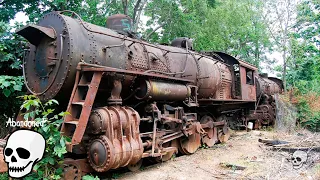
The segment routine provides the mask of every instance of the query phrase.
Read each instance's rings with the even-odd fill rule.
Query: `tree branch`
[[[48,5],[55,11],[61,10],[57,7],[57,6],[53,4],[53,2],[48,1]]]
[[[165,25],[167,23],[162,23],[162,24],[158,26],[154,29],[153,30],[153,31],[148,34],[144,39],[146,39],[159,29]]]
[[[147,2],[147,0],[144,0],[144,3],[143,1],[140,7],[137,11],[138,11],[138,14],[136,16],[134,21],[134,25],[132,26],[134,26],[133,30],[136,31],[137,31],[138,27],[138,23],[139,23],[142,11],[144,7]]]
[[[0,5],[4,5],[6,2],[6,0],[2,0],[4,1],[0,2]]]
[[[135,24],[136,18],[136,14],[140,5],[141,1],[142,0],[137,0],[137,1],[134,7],[133,15],[132,19],[133,17],[133,24]]]

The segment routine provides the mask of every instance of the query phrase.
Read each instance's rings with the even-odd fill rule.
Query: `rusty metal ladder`
[[[67,144],[67,151],[72,152],[72,147],[80,143],[85,132],[87,124],[92,108],[96,95],[98,91],[102,76],[103,72],[91,71],[82,71],[78,69],[76,75],[75,83],[73,89],[67,109],[70,114],[65,116],[60,133],[63,135],[71,138],[71,142]]]

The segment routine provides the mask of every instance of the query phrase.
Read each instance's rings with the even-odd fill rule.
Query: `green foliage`
[[[1,111],[0,118],[0,138],[3,138],[7,134],[10,129],[11,128],[6,127],[6,121],[10,118],[14,118],[17,113],[19,112],[19,108],[22,102],[21,100],[15,97],[20,96],[24,94],[24,90],[23,79],[21,76],[0,76],[0,113]]]
[[[208,12],[205,23],[201,26],[202,30],[197,35],[195,43],[198,50],[216,50],[230,53],[259,67],[260,63],[266,60],[265,54],[270,48],[269,36],[267,32],[267,27],[262,16],[263,6],[262,1],[252,1],[248,0],[240,1],[227,0],[223,1],[218,1],[219,3],[214,9],[210,9]]]
[[[271,45],[269,41],[269,36],[267,32],[267,27],[262,16],[263,2],[259,0],[255,1],[246,0],[242,1],[224,0],[226,1],[211,1],[203,0],[195,1],[177,0],[173,1],[163,0],[156,0],[147,4],[145,15],[151,18],[146,24],[149,26],[143,34],[146,36],[158,26],[161,26],[160,30],[148,37],[149,41],[168,44],[174,39],[178,37],[189,37],[194,39],[194,46],[196,50],[216,50],[230,53],[257,66],[263,61],[268,61],[264,53],[269,52]]]
[[[15,98],[24,94],[24,88],[22,75],[21,68],[21,64],[25,42],[22,37],[17,36],[12,33],[12,27],[0,20],[0,113],[0,138],[5,136],[10,129],[5,126],[5,122],[10,118],[14,118],[15,114],[19,111],[19,106],[21,105],[21,101]]]
[[[112,179],[117,179],[121,177],[122,176],[118,173],[113,173],[112,175]]]
[[[23,87],[23,78],[20,76],[16,77],[12,76],[0,76],[0,89],[2,89],[2,93],[4,96],[8,98],[11,94],[17,92],[21,92]]]
[[[298,113],[301,125],[304,127],[308,128],[310,130],[318,132],[320,131],[320,112],[310,108],[310,106],[308,100],[304,97],[300,97],[297,107],[299,109],[299,113]],[[318,96],[317,98],[319,98]]]
[[[100,178],[98,176],[86,175],[82,177],[82,180],[100,180]]]
[[[2,173],[4,174],[0,174],[0,180],[8,180],[9,179],[8,174],[9,173]]]
[[[113,14],[123,13],[122,1],[118,0],[111,0],[113,1],[105,0],[20,0],[5,0],[0,4],[8,10],[0,13],[0,17],[3,21],[7,22],[11,19],[13,19],[16,13],[20,11],[25,12],[31,22],[36,22],[45,14],[52,11],[58,11],[69,10],[74,11],[80,14],[85,21],[99,25],[104,26],[106,21],[106,17]],[[132,18],[133,13],[134,1],[128,1],[129,14]],[[18,8],[11,8],[16,7]]]
[[[11,27],[6,23],[0,20],[0,75],[8,75],[17,76],[22,75],[22,72],[16,70],[21,70],[21,67],[23,55],[23,49],[25,49],[26,45],[24,38],[13,33],[13,28],[17,28],[20,26],[18,25],[14,26],[16,27]]]
[[[318,102],[320,91],[320,58],[319,47],[320,41],[319,37],[320,29],[320,17],[319,12],[320,10],[319,1],[315,0],[305,0],[300,3],[298,7],[297,18],[294,31],[291,35],[290,44],[290,57],[288,61],[288,67],[287,80],[288,84],[296,90],[296,95],[298,99],[297,107],[299,112],[299,118],[301,125],[315,131],[320,131],[320,110],[314,107],[314,101]],[[309,99],[313,96],[312,100]]]
[[[0,14],[0,21],[9,22],[9,20],[14,18],[16,13],[23,10],[24,8],[24,3],[27,3],[29,1],[34,3],[36,0],[4,0],[0,2],[1,13]]]
[[[289,62],[288,73],[287,77],[288,83],[301,89],[305,92],[305,88],[319,92],[320,87],[318,83],[320,79],[320,58],[319,47],[320,41],[319,37],[320,29],[320,16],[318,12],[320,11],[320,7],[316,0],[306,0],[301,3],[298,7],[298,11],[297,22],[295,25],[295,32],[291,36],[290,46],[291,54]],[[303,86],[307,85],[307,87]],[[317,85],[317,87],[314,86]]]
[[[151,32],[158,26],[162,26],[158,33],[154,33],[147,39],[152,42],[157,42],[161,43],[168,44],[174,39],[178,37],[185,37],[196,38],[196,34],[200,31],[205,20],[205,16],[208,9],[208,1],[206,0],[193,1],[179,0],[167,1],[169,0],[155,0],[147,4],[145,15],[151,18],[146,24],[148,28],[144,34],[146,36]]]
[[[68,113],[62,112],[56,115],[54,112],[55,110],[53,109],[54,105],[58,105],[58,102],[55,100],[50,100],[43,104],[39,99],[32,95],[26,95],[22,97],[25,100],[21,106],[21,110],[27,111],[23,115],[25,121],[28,121],[32,119],[37,122],[44,122],[42,127],[35,127],[35,130],[43,135],[46,140],[46,145],[45,154],[42,160],[35,165],[33,169],[37,172],[34,172],[25,179],[60,179],[63,171],[61,167],[63,156],[66,152],[66,141],[70,142],[71,140],[66,138],[60,134],[59,127],[63,121],[63,117]]]

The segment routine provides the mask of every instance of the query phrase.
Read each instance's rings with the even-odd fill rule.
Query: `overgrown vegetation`
[[[67,152],[66,149],[66,142],[71,140],[61,135],[59,130],[60,126],[63,121],[63,117],[68,113],[62,112],[58,114],[53,113],[55,112],[54,106],[59,104],[56,100],[50,100],[44,103],[42,103],[39,99],[32,95],[23,96],[24,101],[21,106],[21,110],[27,112],[23,114],[24,120],[27,121],[33,120],[37,122],[44,122],[42,126],[34,128],[35,130],[43,135],[46,140],[46,145],[45,154],[42,160],[34,166],[34,172],[30,175],[25,178],[26,180],[41,179],[47,180],[56,179],[60,179],[63,171],[62,166],[63,155]]]
[[[319,37],[320,31],[320,5],[318,0],[305,0],[298,6],[296,23],[294,26],[295,30],[291,33],[290,48],[290,58],[288,61],[288,71],[287,76],[288,84],[292,90],[299,113],[299,119],[302,126],[314,131],[320,131],[320,101],[319,99],[320,93],[320,41]]]
[[[297,93],[295,95],[296,101],[296,105],[299,111],[298,115],[299,115],[300,122],[302,127],[306,127],[311,130],[314,131],[320,131],[320,105],[319,94],[317,94],[313,92],[310,92],[305,94]]]
[[[0,118],[0,138],[2,138],[7,135],[10,128],[6,126],[6,121],[10,118],[14,118],[15,114],[19,112],[19,106],[21,105],[22,101],[15,97],[23,95],[24,93],[22,90],[24,85],[23,84],[23,78],[20,76],[0,76],[0,100],[1,98],[0,105],[0,113],[1,111]]]
[[[22,100],[15,98],[24,94],[24,87],[21,69],[21,62],[23,51],[25,44],[23,38],[13,34],[12,29],[14,27],[11,27],[0,19],[0,101],[0,139],[7,135],[10,128],[7,128],[5,122],[10,118],[15,118],[16,114],[19,112],[19,108],[22,102]]]
[[[82,180],[100,180],[100,178],[98,176],[86,175],[82,177]]]
[[[2,173],[4,174],[0,174],[0,180],[8,180],[9,179],[8,174],[9,173]]]

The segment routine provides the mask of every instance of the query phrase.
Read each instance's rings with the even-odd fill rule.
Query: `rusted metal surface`
[[[240,73],[242,93],[242,99],[248,101],[256,101],[256,88],[254,82],[254,73],[255,72],[251,71],[250,77],[248,77],[248,71],[252,70],[250,69],[248,69],[242,66],[240,66]],[[250,79],[251,83],[250,83],[248,79]]]
[[[268,77],[256,76],[256,82],[257,96],[260,96],[262,94],[272,95],[278,93],[282,93],[282,90],[284,88],[280,86],[282,85],[278,83],[282,83],[282,81],[276,78],[271,78],[269,79]]]
[[[91,111],[100,83],[102,76],[102,72],[95,72],[92,74],[83,74],[80,79],[77,85],[75,85],[76,89],[72,95],[67,110],[70,114],[65,116],[64,121],[62,125],[61,132],[64,135],[72,137],[71,144],[67,143],[67,149],[72,153],[72,146],[80,143],[84,134],[88,121]],[[81,88],[85,88],[87,90],[82,92]],[[88,78],[92,80],[88,80]]]
[[[136,98],[140,100],[142,99],[163,100],[180,100],[182,101],[191,96],[191,91],[186,85],[174,83],[157,81],[147,80],[143,80],[138,87],[139,89],[136,93]]]
[[[202,144],[203,142],[206,146],[211,147],[218,142],[217,131],[218,130],[217,127],[213,127],[213,118],[207,115],[206,115],[201,118],[200,122],[202,126],[206,132],[206,134],[202,136]],[[211,126],[210,124],[211,122]]]
[[[65,178],[77,179],[86,172],[94,171],[102,172],[126,166],[130,169],[135,170],[139,168],[143,158],[149,158],[157,162],[169,160],[175,153],[192,154],[203,144],[210,147],[219,141],[223,142],[227,141],[230,135],[228,126],[236,124],[246,126],[249,121],[255,121],[255,127],[273,124],[275,108],[272,94],[282,92],[281,80],[263,77],[257,77],[257,68],[228,54],[220,52],[209,52],[201,53],[193,51],[190,42],[185,39],[177,39],[172,46],[157,45],[129,37],[124,33],[131,30],[131,21],[128,16],[116,15],[108,18],[107,25],[110,29],[98,26],[82,21],[77,14],[72,12],[74,17],[62,15],[63,12],[53,12],[44,16],[37,25],[29,25],[17,32],[31,42],[30,49],[26,52],[23,67],[26,84],[30,92],[37,95],[43,100],[54,98],[60,102],[69,101],[67,110],[70,114],[65,117],[61,130],[62,135],[72,138],[71,143],[67,143],[67,150],[71,156],[77,154],[77,157],[87,155],[86,159],[76,160],[70,159],[65,161]]]
[[[141,159],[135,164],[130,164],[127,166],[130,171],[134,172],[139,170],[142,166],[143,159]]]
[[[120,93],[121,95],[122,89],[122,83],[119,79],[115,79],[114,81],[113,79],[113,86],[111,91],[111,95],[108,99],[108,104],[111,105],[122,105],[122,99]]]
[[[85,175],[85,174],[93,171],[93,170],[90,166],[87,161],[87,159],[77,159],[66,158],[63,162],[63,171],[64,169],[63,175],[63,179],[66,180],[74,179],[75,180],[81,180],[83,175]]]
[[[283,89],[283,84],[281,80],[276,78],[268,78],[266,74],[260,74],[262,75],[257,75],[255,76],[256,84],[257,98],[256,107],[255,109],[250,111],[248,118],[249,121],[252,120],[255,122],[255,128],[261,128],[261,126],[274,125],[276,118],[276,108],[274,100],[273,95],[278,93],[282,93]]]
[[[187,137],[180,138],[179,145],[179,149],[181,152],[182,153],[188,155],[188,154],[192,154],[200,147],[201,143],[201,135],[199,133],[195,133],[193,134],[192,134]]]
[[[35,25],[28,25],[18,30],[16,33],[26,38],[32,45],[37,46],[38,46],[43,39],[48,38],[52,40],[56,39],[56,34],[54,29]],[[34,36],[34,34],[37,34],[37,36]]]
[[[88,159],[93,169],[99,172],[104,172],[110,169],[115,169],[119,167],[123,167],[131,164],[135,164],[142,158],[143,148],[142,141],[139,135],[139,127],[140,119],[139,115],[136,111],[129,107],[113,106],[109,106],[111,107],[106,107],[95,109],[90,117],[89,123],[100,121],[104,121],[105,126],[105,130],[100,133],[106,132],[98,138],[92,140],[92,141],[88,147]]]
[[[107,17],[106,26],[107,28],[119,31],[123,31],[123,32],[127,31],[131,31],[132,27],[132,20],[128,15],[120,14],[117,14]]]
[[[190,50],[176,47],[149,44],[149,43],[127,37],[117,33],[110,29],[104,28],[68,17],[57,12],[53,12],[46,15],[40,20],[37,26],[38,32],[48,32],[54,30],[57,38],[51,39],[52,35],[41,37],[39,44],[30,46],[30,50],[26,54],[24,67],[26,82],[31,92],[38,95],[42,99],[49,99],[54,97],[59,101],[63,94],[71,92],[76,73],[76,67],[79,62],[84,62],[122,70],[127,70],[135,72],[135,74],[150,74],[160,75],[165,79],[178,78],[193,82],[193,84],[198,86],[199,97],[204,98],[214,98],[215,93],[223,78],[227,78],[229,84],[230,74],[225,65],[215,58],[206,56]],[[20,34],[27,38],[33,33],[35,28],[31,28],[25,27]],[[124,88],[132,82],[132,78],[125,76],[123,80]],[[229,93],[230,85],[226,85],[226,88],[219,93],[226,91],[224,97],[226,99],[230,98]],[[124,19],[116,17],[115,19]]]
[[[187,48],[191,50],[193,50],[193,45],[192,40],[186,37],[180,37],[182,38],[178,38],[174,39],[171,43],[171,46],[183,48]]]
[[[4,147],[0,147],[0,173],[3,173],[8,171],[7,163],[4,161],[3,148]]]
[[[256,71],[258,71],[258,68],[251,64],[242,60],[238,59],[240,66],[242,66],[249,69]]]
[[[165,154],[159,157],[157,157],[155,158],[156,162],[164,162],[170,160],[173,156],[173,155],[178,153],[178,140],[176,139],[173,140],[168,142],[161,145],[163,146],[159,147],[163,149],[160,149],[164,152],[166,152]],[[172,147],[172,149],[168,149],[168,147]]]

